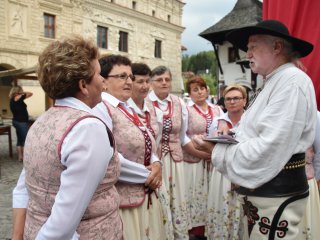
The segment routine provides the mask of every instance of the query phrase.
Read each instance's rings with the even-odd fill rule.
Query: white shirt
[[[131,97],[127,102],[128,104],[137,114],[141,116],[145,116],[145,112],[151,113],[150,112],[150,111],[146,104],[144,102],[143,107],[143,109],[140,109],[133,100]]]
[[[269,181],[277,175],[288,161],[293,154],[305,152],[307,148],[311,146],[314,140],[316,123],[316,103],[313,85],[310,78],[303,72],[290,63],[283,65],[267,76],[264,88],[258,96],[252,106],[242,115],[241,122],[236,132],[236,138],[240,143],[232,145],[216,144],[212,154],[212,160],[215,167],[234,183],[247,188],[256,188]]]
[[[150,172],[144,165],[133,162],[126,159],[119,153],[119,159],[121,164],[119,180],[120,181],[131,183],[144,183],[149,176]],[[21,173],[16,186],[13,190],[12,203],[12,208],[27,208],[29,198],[25,183],[25,173],[23,168]],[[91,112],[91,114],[95,115],[105,122],[111,131],[113,126],[112,124],[112,120],[108,112],[107,108],[103,102],[100,102],[96,107],[92,109],[87,106],[86,110]],[[75,103],[68,101],[68,104],[72,107],[76,108],[76,103],[80,102],[79,100],[75,99]],[[108,97],[112,95],[106,93],[102,93],[102,97],[105,101]],[[58,105],[65,104],[63,100],[57,100],[56,103]],[[153,156],[151,160],[155,161],[159,161],[157,157]],[[97,142],[95,137],[94,142]],[[113,147],[110,147],[112,150],[113,152]]]
[[[137,163],[133,161],[131,161],[125,158],[119,152],[119,156],[121,161],[121,168],[125,169],[127,171],[123,174],[121,169],[119,180],[132,183],[144,183],[151,172],[142,164]],[[134,110],[128,103],[129,102],[123,102],[119,100],[112,95],[107,93],[105,93],[103,97],[103,100],[107,102],[113,106],[116,107],[120,104],[125,107],[128,112],[132,114],[133,114]],[[154,154],[152,153],[150,162],[153,163],[157,161],[160,161],[158,157]],[[126,177],[127,173],[128,174],[133,177],[128,182],[128,179],[122,179],[122,177]],[[134,167],[133,169],[131,168]]]
[[[113,128],[112,119],[107,108],[103,102],[102,102],[98,104],[92,109],[95,115],[105,122],[105,123],[112,132]],[[103,101],[105,99],[106,99],[109,94],[102,92],[101,96]]]
[[[127,102],[130,107],[133,108],[133,109],[137,114],[141,116],[145,116],[145,112],[151,113],[150,112],[150,111],[147,105],[144,100],[144,103],[142,111],[131,98],[130,98]],[[157,124],[159,128],[159,131],[162,129],[162,122],[163,112],[157,108],[155,108],[156,114],[156,118]],[[158,137],[154,140],[156,140],[157,147],[158,146],[161,140],[161,136],[160,131],[159,134],[155,137]]]
[[[106,169],[113,154],[113,150],[110,146],[109,140],[105,125],[100,120],[93,118],[87,118],[76,124],[70,131],[64,140],[61,149],[61,162],[66,168],[61,174],[61,183],[52,208],[50,216],[41,228],[36,239],[76,239],[77,235],[75,232],[84,213],[98,185],[106,174]],[[56,100],[55,106],[67,106],[91,113],[91,108],[79,100],[74,98],[65,98]]]
[[[318,110],[317,115],[317,122],[315,138],[313,145],[314,149],[314,154],[315,152],[313,163],[314,168],[315,172],[315,176],[316,180],[320,180],[320,113]]]
[[[184,102],[181,98],[179,98],[181,105],[182,111],[181,128],[180,133],[180,137],[181,145],[183,146],[190,142],[191,141],[189,137],[188,137],[186,133],[188,124],[188,111],[186,106]],[[159,106],[163,113],[164,112],[168,109],[168,103],[173,101],[172,100],[169,93],[169,95],[164,99],[162,100],[159,99],[154,92],[155,91],[151,91],[148,96],[151,101],[157,101]],[[163,122],[163,114],[158,114],[158,111],[156,112],[157,116],[157,121],[159,122]],[[162,127],[159,132],[159,135],[161,138],[162,134]]]
[[[212,123],[209,128],[208,136],[214,136],[216,133],[218,129],[219,125],[219,121],[222,120],[223,120],[231,124],[232,126],[232,128],[237,128],[239,126],[240,122],[240,121],[235,125],[234,125],[229,117],[228,112],[226,112],[224,113],[221,109],[222,113],[222,114],[214,119]]]

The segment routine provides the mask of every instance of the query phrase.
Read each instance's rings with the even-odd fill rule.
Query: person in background
[[[223,93],[227,86],[228,85],[219,85],[219,98],[217,102],[217,105],[221,107],[220,108],[224,111],[222,112],[226,112],[224,100]]]
[[[309,188],[305,171],[305,152],[313,143],[315,136],[317,110],[314,87],[309,76],[292,63],[294,59],[307,56],[313,49],[313,44],[292,36],[284,24],[275,20],[264,20],[255,25],[234,30],[226,35],[226,39],[236,47],[246,52],[246,56],[250,63],[250,67],[253,72],[262,76],[264,82],[262,90],[250,104],[241,119],[241,123],[235,132],[238,144],[216,144],[205,142],[199,137],[193,140],[199,144],[197,147],[211,153],[214,166],[233,183],[236,184],[236,189],[243,207],[245,217],[243,218],[247,237],[251,239],[296,239],[299,230],[298,226],[303,216],[308,198]]]
[[[131,61],[126,57],[119,55],[108,55],[99,59],[101,70],[101,74],[105,79],[105,92],[103,96],[103,100],[109,112],[112,119],[113,129],[113,133],[115,137],[117,150],[123,158],[135,164],[138,164],[148,172],[151,171],[146,182],[134,181],[129,182],[121,181],[117,182],[116,187],[120,196],[120,214],[122,219],[125,239],[139,240],[142,239],[166,239],[165,230],[163,220],[162,208],[156,192],[161,185],[162,181],[161,170],[161,163],[156,155],[157,147],[151,129],[145,126],[134,109],[127,103],[132,94],[132,85],[136,78],[132,74]]]
[[[171,71],[166,66],[158,66],[152,70],[151,77],[151,86],[153,90],[150,92],[146,101],[153,107],[162,126],[160,133],[161,139],[158,148],[158,155],[163,164],[162,173],[164,183],[170,197],[170,202],[168,203],[171,209],[173,227],[175,239],[189,239],[188,231],[190,222],[190,212],[187,205],[186,192],[186,184],[183,159],[182,146],[189,144],[188,147],[193,148],[193,144],[190,139],[186,136],[187,124],[187,110],[185,104],[181,98],[170,93],[172,84],[172,78]],[[161,111],[161,115],[157,114]]]
[[[220,134],[227,134],[228,130],[233,128],[238,127],[241,118],[247,104],[247,95],[246,90],[243,86],[236,84],[232,84],[227,87],[223,93],[224,100],[227,111],[218,118],[216,118],[214,122],[210,126],[208,130],[208,136],[211,137],[216,136]],[[227,94],[228,99],[225,98]],[[227,108],[228,105],[228,110]]]
[[[243,229],[240,227],[242,212],[240,203],[230,181],[224,176],[214,167],[209,185],[207,219],[207,235],[209,240],[220,239],[224,239],[245,240],[241,238]],[[247,96],[246,89],[240,85],[234,84],[228,86],[223,93],[224,100],[227,112],[214,120],[209,130],[209,136],[215,136],[219,133],[226,133],[230,130],[235,131],[239,124],[245,108]]]
[[[27,209],[13,208],[13,235],[20,233],[17,229],[24,229],[23,239],[122,239],[122,225],[119,213],[119,195],[114,186],[118,178],[120,166],[112,148],[114,141],[113,135],[104,122],[92,114],[92,109],[101,102],[101,95],[104,79],[100,74],[101,69],[98,60],[99,55],[98,48],[90,41],[77,35],[50,43],[40,55],[39,60],[38,77],[41,85],[48,96],[55,100],[55,105],[39,117],[33,125],[29,132],[26,140],[24,166],[25,183],[27,187],[29,197]],[[17,225],[16,219],[24,223],[23,210],[26,215],[24,227]],[[22,239],[22,236],[14,236],[13,239]]]
[[[310,194],[308,199],[305,212],[299,226],[299,234],[297,239],[317,239],[318,236],[320,236],[319,221],[320,223],[320,206],[319,193],[317,183],[315,176],[314,163],[315,158],[314,149],[314,145],[307,149],[306,154],[306,173],[308,181],[309,189]]]
[[[315,156],[314,154],[314,159],[313,163],[315,172],[315,177],[317,181],[318,188],[320,189],[320,113],[318,110],[317,115],[317,122],[316,135],[315,140],[313,146],[314,146],[314,150]]]
[[[299,226],[299,234],[297,239],[316,239],[320,234],[320,230],[318,226],[320,219],[320,208],[319,191],[317,183],[316,172],[320,159],[316,156],[315,151],[318,151],[319,155],[320,141],[319,143],[320,137],[320,127],[319,123],[320,119],[320,114],[318,110],[317,115],[317,119],[315,139],[312,146],[308,148],[305,154],[306,168],[306,173],[308,181],[309,189],[309,196],[305,212],[301,222]],[[298,68],[307,73],[307,69],[302,62],[298,59],[292,61]]]
[[[138,115],[140,119],[148,128],[152,134],[155,139],[157,139],[159,135],[161,124],[157,119],[153,107],[146,102],[146,98],[150,90],[151,78],[150,80],[151,70],[147,64],[141,63],[132,63],[132,72],[135,78],[135,79],[132,83],[132,97],[128,100],[128,104],[133,108]]]
[[[21,161],[23,160],[23,156],[24,148],[25,141],[29,127],[29,115],[27,110],[27,106],[24,100],[32,96],[34,94],[30,92],[24,92],[21,86],[15,86],[13,87],[12,87],[9,94],[10,102],[10,109],[13,115],[12,123],[16,130],[17,140],[17,146],[18,160]]]
[[[246,97],[247,95],[246,101],[248,105],[249,101],[249,100],[253,93],[253,90],[251,84],[246,79],[242,78],[238,78],[236,79],[235,79],[234,83],[240,85],[245,88],[246,92]]]
[[[191,239],[204,239],[207,216],[207,204],[209,176],[211,170],[210,155],[198,150],[189,152],[183,147],[184,170],[186,175],[186,192],[189,210],[191,214],[191,225],[192,229],[189,232]],[[187,134],[190,139],[195,135],[202,134],[206,136],[208,135],[208,131],[214,119],[220,116],[224,112],[217,106],[212,104],[207,101],[208,91],[207,85],[203,78],[199,76],[194,76],[187,81],[186,88],[191,98],[187,105],[188,115],[188,127]]]
[[[157,119],[157,115],[161,116],[162,112],[158,110],[157,114],[153,111],[157,111],[150,103],[145,100],[150,90],[150,81],[151,70],[147,64],[141,63],[132,63],[132,72],[135,78],[132,84],[132,95],[128,102],[129,106],[131,106],[138,116],[141,122],[147,127],[149,131],[155,139],[158,146],[159,144],[160,138],[159,134],[161,126],[161,122]],[[166,189],[163,183],[158,189],[158,197],[161,204],[162,205],[163,221],[165,227],[165,231],[166,239],[174,239],[173,234],[173,230],[172,217],[170,208],[169,204],[169,197]]]

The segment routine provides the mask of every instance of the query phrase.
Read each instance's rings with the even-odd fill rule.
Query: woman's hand
[[[219,120],[218,128],[217,133],[216,135],[218,136],[223,135],[227,135],[229,132],[230,128],[228,126],[227,122],[224,120]]]
[[[159,188],[162,184],[162,167],[160,162],[158,160],[147,167],[147,169],[151,171],[151,172],[145,183],[145,185],[154,190],[154,189]]]
[[[213,149],[215,145],[214,143],[208,141],[204,141],[204,136],[202,135],[195,135],[192,139],[193,142],[196,149],[202,151],[203,151],[211,155]]]

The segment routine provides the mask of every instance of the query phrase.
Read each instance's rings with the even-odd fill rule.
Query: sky
[[[222,18],[230,12],[233,8],[237,0],[185,0],[185,5],[183,9],[182,24],[185,29],[182,35],[182,45],[189,49],[183,53],[190,55],[203,51],[213,50],[212,43],[199,36],[199,34],[216,23]]]

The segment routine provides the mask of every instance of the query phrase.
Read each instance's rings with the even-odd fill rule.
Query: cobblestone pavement
[[[13,158],[9,158],[9,153],[8,138],[5,134],[0,136],[0,240],[4,240],[11,239],[12,221],[12,209],[11,211],[12,203],[12,191],[16,183],[22,168],[23,164],[17,160],[16,149],[15,145],[16,143],[15,129],[12,126],[11,130],[12,136]]]

